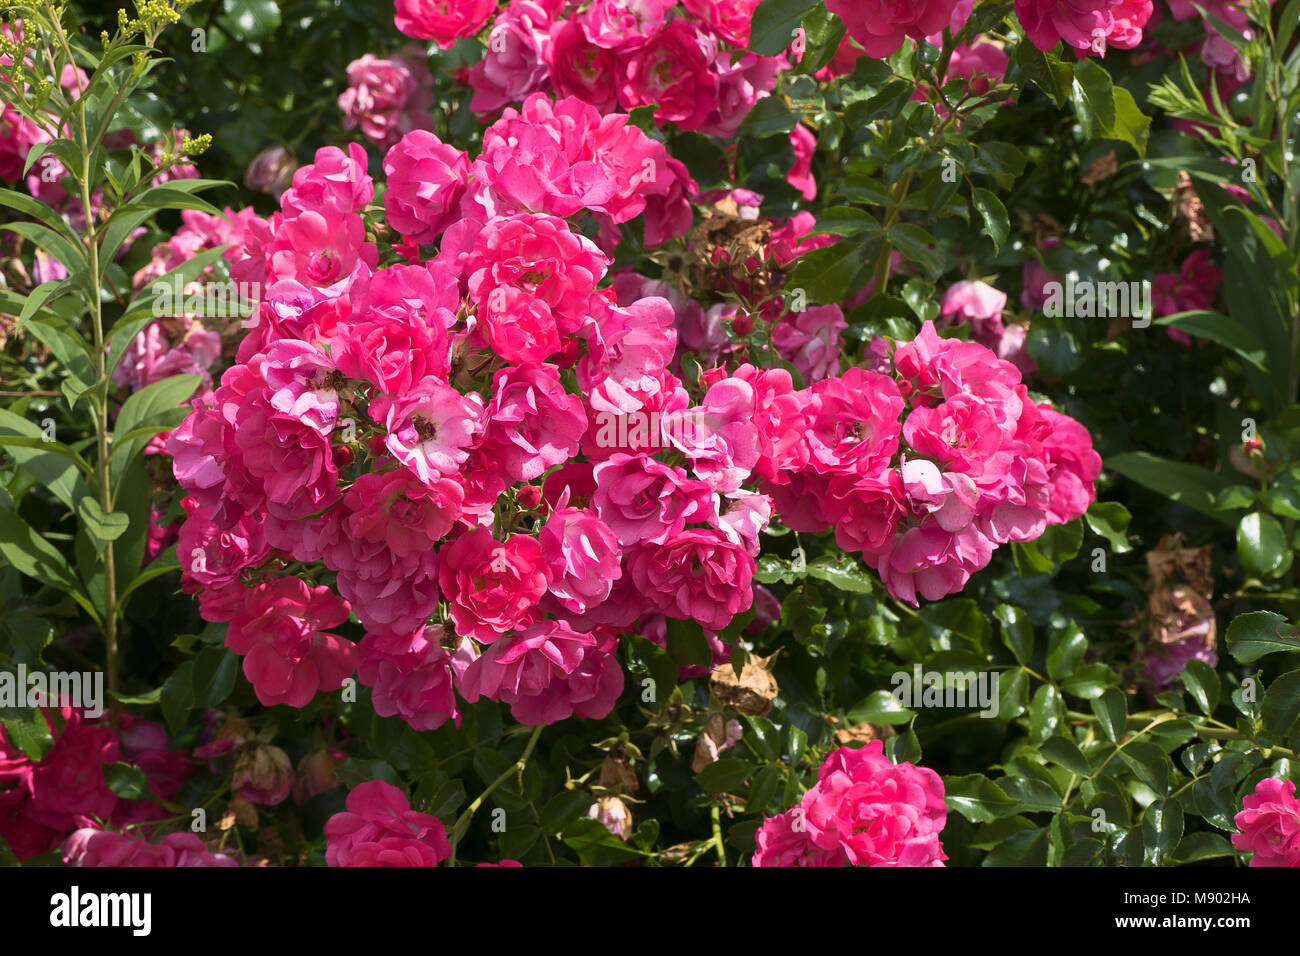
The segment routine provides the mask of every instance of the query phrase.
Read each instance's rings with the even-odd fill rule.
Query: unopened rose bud
[[[289,757],[283,750],[273,745],[256,744],[241,752],[236,760],[232,781],[232,788],[238,796],[252,803],[274,806],[284,801],[290,793],[294,778],[293,768]]]
[[[753,329],[753,322],[752,318],[748,313],[738,312],[732,319],[731,326],[736,335],[743,337],[749,335]]]
[[[537,485],[529,484],[520,487],[517,497],[517,501],[521,508],[530,510],[534,509],[541,503],[541,490]]]
[[[615,796],[599,797],[586,816],[600,821],[613,835],[624,841],[628,840],[632,832],[633,824],[631,811],[623,800]]]
[[[336,762],[332,754],[327,750],[321,749],[308,754],[299,763],[293,786],[294,801],[301,804],[320,794],[341,785],[335,773]]]
[[[247,188],[271,195],[278,199],[283,192],[292,184],[293,175],[298,166],[296,159],[286,147],[277,145],[263,150],[254,157],[246,172],[244,183]]]

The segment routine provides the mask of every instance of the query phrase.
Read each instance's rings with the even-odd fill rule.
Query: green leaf
[[[1183,838],[1174,854],[1176,862],[1184,864],[1212,858],[1231,857],[1235,853],[1227,838],[1219,834],[1206,831],[1189,834]]]
[[[17,222],[0,225],[0,229],[8,230],[26,238],[39,248],[48,253],[66,267],[71,278],[88,277],[88,264],[80,245],[68,241],[63,235],[44,225],[27,222]]]
[[[775,56],[787,48],[793,40],[804,18],[820,6],[819,0],[763,0],[754,11],[751,18],[749,49],[764,56]]]
[[[878,690],[873,692],[848,711],[847,718],[854,724],[865,722],[892,725],[907,723],[914,718],[915,713],[899,703],[892,693],[885,690]]]
[[[178,733],[183,727],[193,705],[194,698],[192,680],[194,665],[193,660],[186,660],[173,671],[164,684],[160,700],[164,718],[168,728],[172,734]]]
[[[1128,741],[1119,752],[1121,759],[1132,769],[1139,779],[1151,787],[1160,795],[1168,793],[1170,776],[1173,771],[1172,764],[1167,755],[1155,744],[1141,739]]]
[[[1087,777],[1091,772],[1089,761],[1076,744],[1071,740],[1065,737],[1057,736],[1044,741],[1040,746],[1040,752],[1049,759],[1064,767],[1072,773],[1082,777]]]
[[[1057,733],[1064,722],[1065,710],[1061,695],[1054,685],[1044,683],[1034,694],[1031,700],[1029,711],[1031,736],[1034,741],[1040,743]]]
[[[1117,688],[1111,687],[1100,696],[1091,700],[1090,705],[1103,732],[1110,741],[1118,743],[1125,733],[1127,716],[1126,698],[1123,692]]]
[[[1281,570],[1288,553],[1285,533],[1280,523],[1271,515],[1254,511],[1241,519],[1236,534],[1238,555],[1246,571],[1261,576],[1273,576]]]
[[[666,640],[668,653],[680,667],[696,666],[706,666],[712,664],[712,652],[702,628],[697,621],[668,618],[666,625]]]
[[[1115,553],[1124,553],[1133,549],[1128,541],[1126,532],[1132,516],[1124,506],[1116,502],[1095,501],[1089,508],[1084,517],[1090,528],[1097,534],[1106,539]]]
[[[948,776],[944,778],[944,797],[948,808],[960,814],[972,823],[988,823],[1015,812],[1019,806],[1018,802],[1010,797],[995,783],[980,773],[964,776]]]
[[[1063,107],[1069,98],[1071,89],[1072,69],[1068,62],[1062,62],[1053,51],[1040,51],[1026,39],[1022,39],[1016,46],[1014,53],[1014,64],[1046,94],[1053,99],[1057,107]]]
[[[1200,660],[1193,659],[1188,661],[1181,677],[1182,681],[1203,713],[1210,717],[1217,707],[1220,699],[1221,686],[1217,673],[1210,665]]]
[[[1271,683],[1265,694],[1262,705],[1262,718],[1266,729],[1281,740],[1289,736],[1300,715],[1300,668],[1283,674]]]
[[[1033,627],[1026,611],[1010,605],[1000,604],[995,607],[993,615],[999,622],[1003,642],[1013,653],[1018,663],[1025,666],[1033,656],[1034,640]]]
[[[1182,840],[1184,825],[1184,817],[1181,805],[1173,799],[1155,801],[1144,810],[1142,823],[1144,852],[1144,859],[1149,865],[1160,866],[1167,863]]]
[[[1088,137],[1121,140],[1133,146],[1140,156],[1144,156],[1150,119],[1140,112],[1131,94],[1121,87],[1114,86],[1107,71],[1090,59],[1084,59],[1075,64],[1071,90],[1079,122]]]
[[[600,822],[591,818],[584,817],[574,821],[564,828],[562,839],[564,843],[576,852],[583,863],[589,866],[607,866],[625,863],[642,855],[638,850],[625,844],[615,836]]]
[[[1081,630],[1071,621],[1068,626],[1054,632],[1049,642],[1049,648],[1046,660],[1048,675],[1053,681],[1057,681],[1071,674],[1086,652],[1088,642]]]
[[[1238,616],[1228,626],[1225,639],[1232,655],[1239,663],[1250,663],[1268,654],[1300,651],[1300,641],[1293,636],[1282,637],[1278,630],[1286,621],[1282,615],[1267,611],[1254,611]]]
[[[191,679],[193,706],[200,709],[216,707],[225,702],[235,685],[239,670],[240,657],[224,647],[206,647],[194,658]]]
[[[151,792],[142,768],[126,763],[118,762],[103,765],[103,774],[108,787],[121,798],[129,800],[149,799]]]
[[[708,765],[695,776],[696,781],[707,793],[714,794],[734,791],[753,775],[758,767],[745,761],[730,757],[725,757]]]
[[[910,223],[896,223],[889,228],[887,235],[889,241],[898,252],[908,261],[920,266],[932,280],[937,279],[946,269],[946,254],[934,236],[916,224]]]
[[[852,280],[864,262],[863,245],[855,240],[842,240],[829,246],[816,249],[799,256],[787,284],[787,290],[804,289],[809,303],[836,303],[846,299]]]
[[[993,242],[996,253],[1008,237],[1010,227],[1008,213],[1001,200],[990,190],[976,186],[972,194],[972,202],[983,221],[986,233]]]
[[[187,412],[178,406],[192,395],[202,380],[197,375],[185,374],[172,376],[133,393],[122,406],[115,427],[115,439],[111,455],[111,465],[115,479],[131,463],[135,455],[147,445],[149,439],[143,429],[158,423],[165,428],[175,427]],[[118,441],[116,435],[128,436],[135,432],[135,436]],[[178,419],[177,411],[182,413]]]
[[[567,789],[561,791],[549,800],[542,809],[539,819],[542,829],[549,834],[559,833],[571,823],[585,816],[595,800],[588,791]]]
[[[841,553],[821,555],[807,566],[807,575],[831,584],[840,590],[853,593],[871,593],[873,589],[872,581],[860,563],[854,557]]]
[[[77,513],[83,527],[90,536],[101,548],[120,537],[128,529],[129,521],[127,515],[121,512],[104,513],[99,503],[92,497],[87,495],[78,502]]]
[[[76,576],[61,553],[44,538],[36,534],[30,526],[16,513],[0,508],[0,551],[9,562],[23,574],[70,594],[80,594],[80,586]]]
[[[1143,452],[1132,452],[1109,457],[1104,461],[1107,468],[1169,498],[1225,523],[1229,521],[1215,506],[1215,498],[1233,483],[1231,479],[1191,464],[1165,459]]]
[[[11,190],[0,188],[0,204],[13,209],[27,216],[38,220],[74,244],[80,244],[81,240],[62,217],[49,205],[28,195]]]

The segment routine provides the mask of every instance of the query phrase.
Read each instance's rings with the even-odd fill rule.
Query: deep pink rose
[[[1235,816],[1234,822],[1241,832],[1231,837],[1235,850],[1254,853],[1249,865],[1253,867],[1300,867],[1300,802],[1295,797],[1296,786],[1292,781],[1268,777],[1258,783],[1254,793],[1243,797],[1243,810]]]
[[[457,634],[471,637],[483,644],[494,642],[512,630],[527,626],[536,617],[536,606],[550,583],[550,572],[537,539],[526,535],[513,535],[504,542],[496,541],[485,527],[476,526],[443,548],[439,556],[439,585],[448,604]]]
[[[323,828],[327,839],[326,859],[328,866],[435,866],[452,854],[443,823],[435,817],[412,810],[405,794],[395,786],[381,781],[369,781],[358,786],[348,794],[345,811],[333,815]]]

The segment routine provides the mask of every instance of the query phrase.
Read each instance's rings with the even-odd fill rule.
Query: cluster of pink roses
[[[1109,47],[1129,50],[1141,43],[1143,28],[1152,15],[1153,0],[1015,0],[1014,11],[1031,43],[1041,50],[1052,50],[1062,41],[1080,56],[1091,55],[1104,56]],[[967,22],[974,4],[973,0],[919,0],[909,3],[894,3],[884,0],[827,0],[827,7],[847,25],[849,41],[873,58],[886,58],[899,50],[908,38],[920,40],[940,34],[946,27],[954,37]]]
[[[166,732],[160,724],[123,713],[120,731],[115,733],[106,720],[92,720],[70,707],[42,712],[54,741],[43,757],[34,761],[12,743],[0,727],[0,836],[21,860],[48,852],[76,830],[106,824],[120,827],[147,823],[167,817],[167,811],[154,801],[122,799],[108,787],[103,766],[123,761],[142,769],[151,792],[162,801],[174,801],[192,770],[187,753],[169,750]]]
[[[300,706],[357,670],[382,715],[398,714],[422,730],[459,717],[454,690],[472,702],[482,694],[508,703],[519,720],[537,723],[608,713],[622,688],[616,634],[633,621],[613,584],[656,578],[659,604],[719,628],[749,603],[757,530],[746,509],[723,520],[714,504],[714,486],[643,455],[601,454],[602,460],[574,461],[600,411],[688,401],[666,368],[674,353],[673,310],[664,299],[645,298],[625,308],[598,287],[611,262],[606,252],[562,218],[589,212],[612,226],[644,213],[648,223],[689,222],[690,209],[665,151],[620,116],[603,117],[583,102],[534,96],[487,131],[476,161],[420,130],[405,135],[385,157],[387,221],[402,234],[409,263],[381,267],[360,215],[374,193],[359,150],[322,149],[313,165],[299,169],[270,221],[250,220],[234,274],[263,283],[259,320],[240,345],[236,364],[169,440],[176,475],[190,496],[179,546],[186,589],[197,593],[206,619],[229,622],[228,637],[262,703]],[[333,586],[278,573],[289,558],[333,573]],[[684,596],[669,578],[691,570],[691,553],[708,566]],[[359,646],[333,633],[353,612],[368,632]],[[723,470],[724,442],[699,454]],[[422,263],[418,248],[440,239],[439,254]],[[429,623],[443,601],[453,627]],[[561,373],[574,374],[583,397],[568,392]]]
[[[977,343],[940,338],[930,322],[913,341],[894,346],[878,338],[870,348],[877,361],[873,370],[854,368],[795,393],[778,369],[759,373],[761,399],[754,416],[764,438],[780,444],[779,469],[762,477],[784,524],[802,533],[834,529],[837,542],[844,551],[861,552],[896,598],[917,604],[917,593],[933,601],[960,590],[972,574],[987,565],[998,544],[1034,540],[1050,524],[1066,523],[1082,515],[1093,501],[1101,463],[1086,430],[1073,419],[1031,399],[1016,367]]]
[[[786,813],[765,820],[757,833],[753,865],[761,867],[811,866],[942,866],[946,858],[939,838],[947,819],[943,781],[934,771],[905,762],[895,765],[884,755],[882,742],[876,739],[860,749],[840,748],[830,753],[819,769],[817,783],[805,793],[798,804]]]
[[[473,89],[472,110],[490,115],[537,92],[577,97],[605,112],[654,106],[656,122],[722,137],[732,137],[756,101],[772,92],[778,72],[788,66],[784,57],[764,57],[745,49],[757,0],[604,0],[577,6],[566,0],[514,0],[498,13],[494,2],[435,3],[430,0],[396,0],[396,25],[405,35],[434,40],[445,50],[458,38],[476,34],[494,14],[483,58],[470,69],[466,80]]]

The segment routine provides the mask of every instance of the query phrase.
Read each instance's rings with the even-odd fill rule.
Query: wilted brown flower
[[[771,711],[773,702],[779,693],[779,687],[769,668],[772,657],[764,659],[748,654],[741,673],[738,678],[733,667],[729,664],[716,668],[710,677],[710,689],[724,707],[745,714],[764,717]]]

